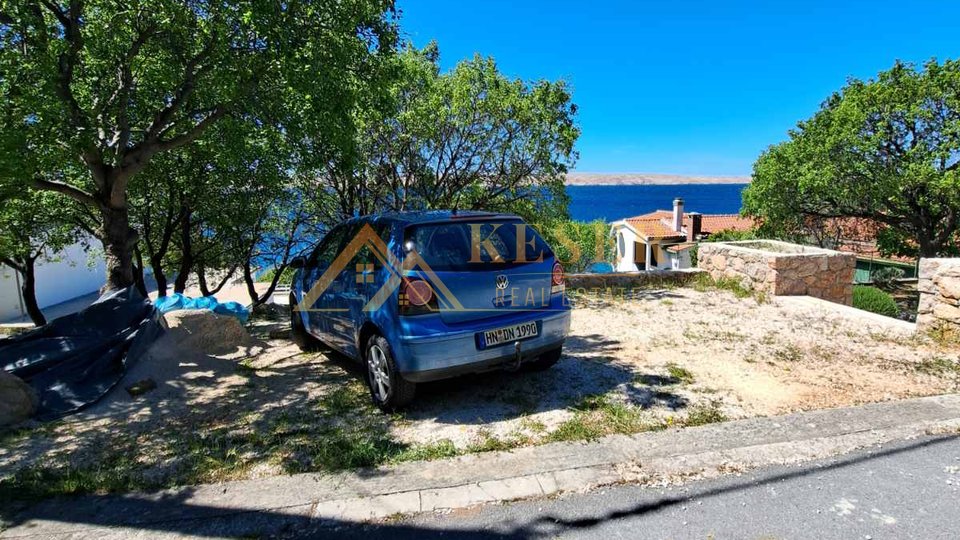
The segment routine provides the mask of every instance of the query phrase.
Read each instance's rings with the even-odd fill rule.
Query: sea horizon
[[[742,204],[742,191],[748,183],[684,183],[672,184],[566,185],[566,190],[570,199],[569,212],[572,219],[579,221],[590,221],[601,219],[609,222],[651,212],[660,209],[667,210],[672,208],[674,199],[679,197],[684,200],[684,212],[694,211],[706,214],[739,214]]]

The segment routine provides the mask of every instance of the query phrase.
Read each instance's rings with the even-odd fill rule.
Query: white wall
[[[635,247],[637,240],[636,235],[630,230],[623,226],[615,226],[614,230],[616,245],[616,260],[615,271],[620,272],[638,271],[637,265],[634,263],[635,255]]]
[[[79,242],[48,259],[43,258],[36,264],[36,295],[39,306],[43,308],[57,304],[98,291],[105,281],[105,263],[102,256],[94,256],[95,264],[91,267],[88,263],[89,257]],[[16,286],[15,271],[0,264],[0,321],[21,317],[19,291]]]
[[[21,310],[15,272],[10,268],[0,264],[0,321],[17,318],[21,316]]]

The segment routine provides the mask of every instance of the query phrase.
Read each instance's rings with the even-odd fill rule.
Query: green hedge
[[[853,304],[856,308],[891,317],[896,317],[899,312],[899,308],[894,299],[891,295],[879,289],[874,287],[858,285],[853,288]]]

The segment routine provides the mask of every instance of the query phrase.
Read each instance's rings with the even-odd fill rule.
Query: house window
[[[622,232],[617,234],[618,240],[618,250],[620,258],[625,256],[625,240]]]

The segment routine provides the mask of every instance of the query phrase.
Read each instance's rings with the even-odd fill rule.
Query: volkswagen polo
[[[479,212],[425,211],[389,213],[351,219],[332,228],[311,253],[290,263],[296,269],[290,295],[292,334],[296,343],[305,350],[327,347],[365,364],[366,380],[375,405],[390,412],[413,400],[417,384],[472,373],[498,369],[544,370],[557,363],[570,323],[570,311],[564,295],[564,276],[561,264],[541,236],[518,216]]]

